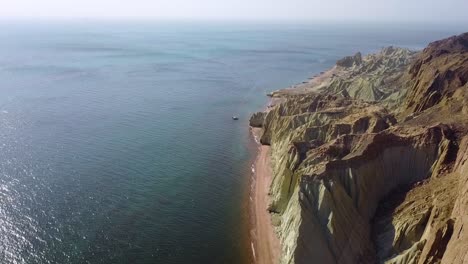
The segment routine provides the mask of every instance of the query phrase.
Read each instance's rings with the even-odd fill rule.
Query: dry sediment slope
[[[376,54],[362,57],[360,53],[337,62],[337,66],[318,82],[309,82],[296,89],[287,89],[274,92],[270,95],[283,100],[267,113],[254,115],[252,124],[263,129],[261,144],[270,145],[273,179],[270,187],[271,201],[268,209],[275,217],[276,228],[282,247],[280,263],[468,263],[468,231],[464,228],[468,221],[468,130],[468,33],[431,43],[423,52],[416,53],[403,49],[389,47]]]

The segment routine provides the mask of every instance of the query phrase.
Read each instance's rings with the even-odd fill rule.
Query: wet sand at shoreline
[[[251,231],[252,243],[252,247],[255,263],[264,264],[275,264],[279,262],[281,249],[279,240],[276,235],[271,220],[271,216],[267,209],[269,202],[268,191],[272,180],[272,176],[269,152],[271,147],[258,145],[258,151],[256,160],[252,167],[253,175],[251,197],[251,209],[252,215],[251,219],[252,227]],[[252,133],[257,139],[259,136],[260,129],[253,128]]]

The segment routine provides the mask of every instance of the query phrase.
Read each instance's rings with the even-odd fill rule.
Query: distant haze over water
[[[445,27],[319,24],[313,25],[224,24],[135,22],[6,22],[0,23],[0,203],[0,263],[242,263],[248,259],[246,217],[248,209],[244,203],[249,185],[249,164],[253,154],[248,151],[249,138],[247,124],[249,114],[262,108],[266,103],[266,92],[292,85],[332,66],[338,58],[358,52],[370,53],[390,44],[419,50],[432,41],[462,32],[464,28],[453,26]],[[236,122],[230,118],[236,114],[240,120]]]

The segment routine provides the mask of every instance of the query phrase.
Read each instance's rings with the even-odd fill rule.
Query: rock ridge
[[[269,193],[271,200],[268,210],[275,216],[276,230],[282,245],[281,263],[374,263],[398,264],[415,263],[463,263],[468,260],[468,232],[464,227],[468,222],[468,84],[468,33],[435,42],[419,53],[396,47],[388,47],[375,54],[363,56],[359,53],[339,60],[333,69],[319,77],[320,83],[312,81],[300,87],[276,91],[270,95],[277,100],[266,112],[254,114],[250,120],[250,126],[262,128],[261,144],[270,145],[273,178]]]

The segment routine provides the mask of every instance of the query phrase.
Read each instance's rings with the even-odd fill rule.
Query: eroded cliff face
[[[456,198],[454,207],[451,215],[450,224],[452,224],[452,236],[447,245],[446,246],[446,250],[442,257],[442,263],[448,263],[452,264],[459,263],[468,263],[468,233],[467,229],[468,225],[468,136],[465,136],[461,142],[454,169],[453,174],[459,181],[456,189],[451,191]]]
[[[281,263],[462,263],[468,260],[468,233],[465,226],[468,222],[468,92],[468,33],[433,43],[417,55],[407,50],[389,47],[377,54],[363,57],[359,54],[338,61],[333,73],[307,89],[277,91],[271,96],[284,99],[264,114],[255,114],[251,120],[252,125],[263,127],[261,143],[271,146],[273,178],[270,190],[271,202],[269,209],[275,220],[277,232],[282,244]]]
[[[323,94],[333,94],[352,99],[359,99],[367,101],[379,101],[384,105],[394,105],[401,102],[401,99],[405,96],[406,90],[401,88],[401,79],[416,53],[407,49],[391,47],[388,47],[381,50],[379,53],[363,56],[359,53],[353,56],[346,57],[338,61],[335,67],[319,78],[318,82],[314,79],[296,86],[291,89],[280,90],[272,93],[272,97],[277,97],[288,96],[292,94],[307,94],[311,92],[319,92]]]
[[[468,80],[468,55],[467,51],[468,41],[468,33],[460,36],[456,36],[443,40],[434,42],[421,52],[417,59],[411,66],[408,72],[411,88],[404,104],[404,112],[409,113],[419,113],[439,103],[447,103],[456,93],[466,91],[466,84]]]

